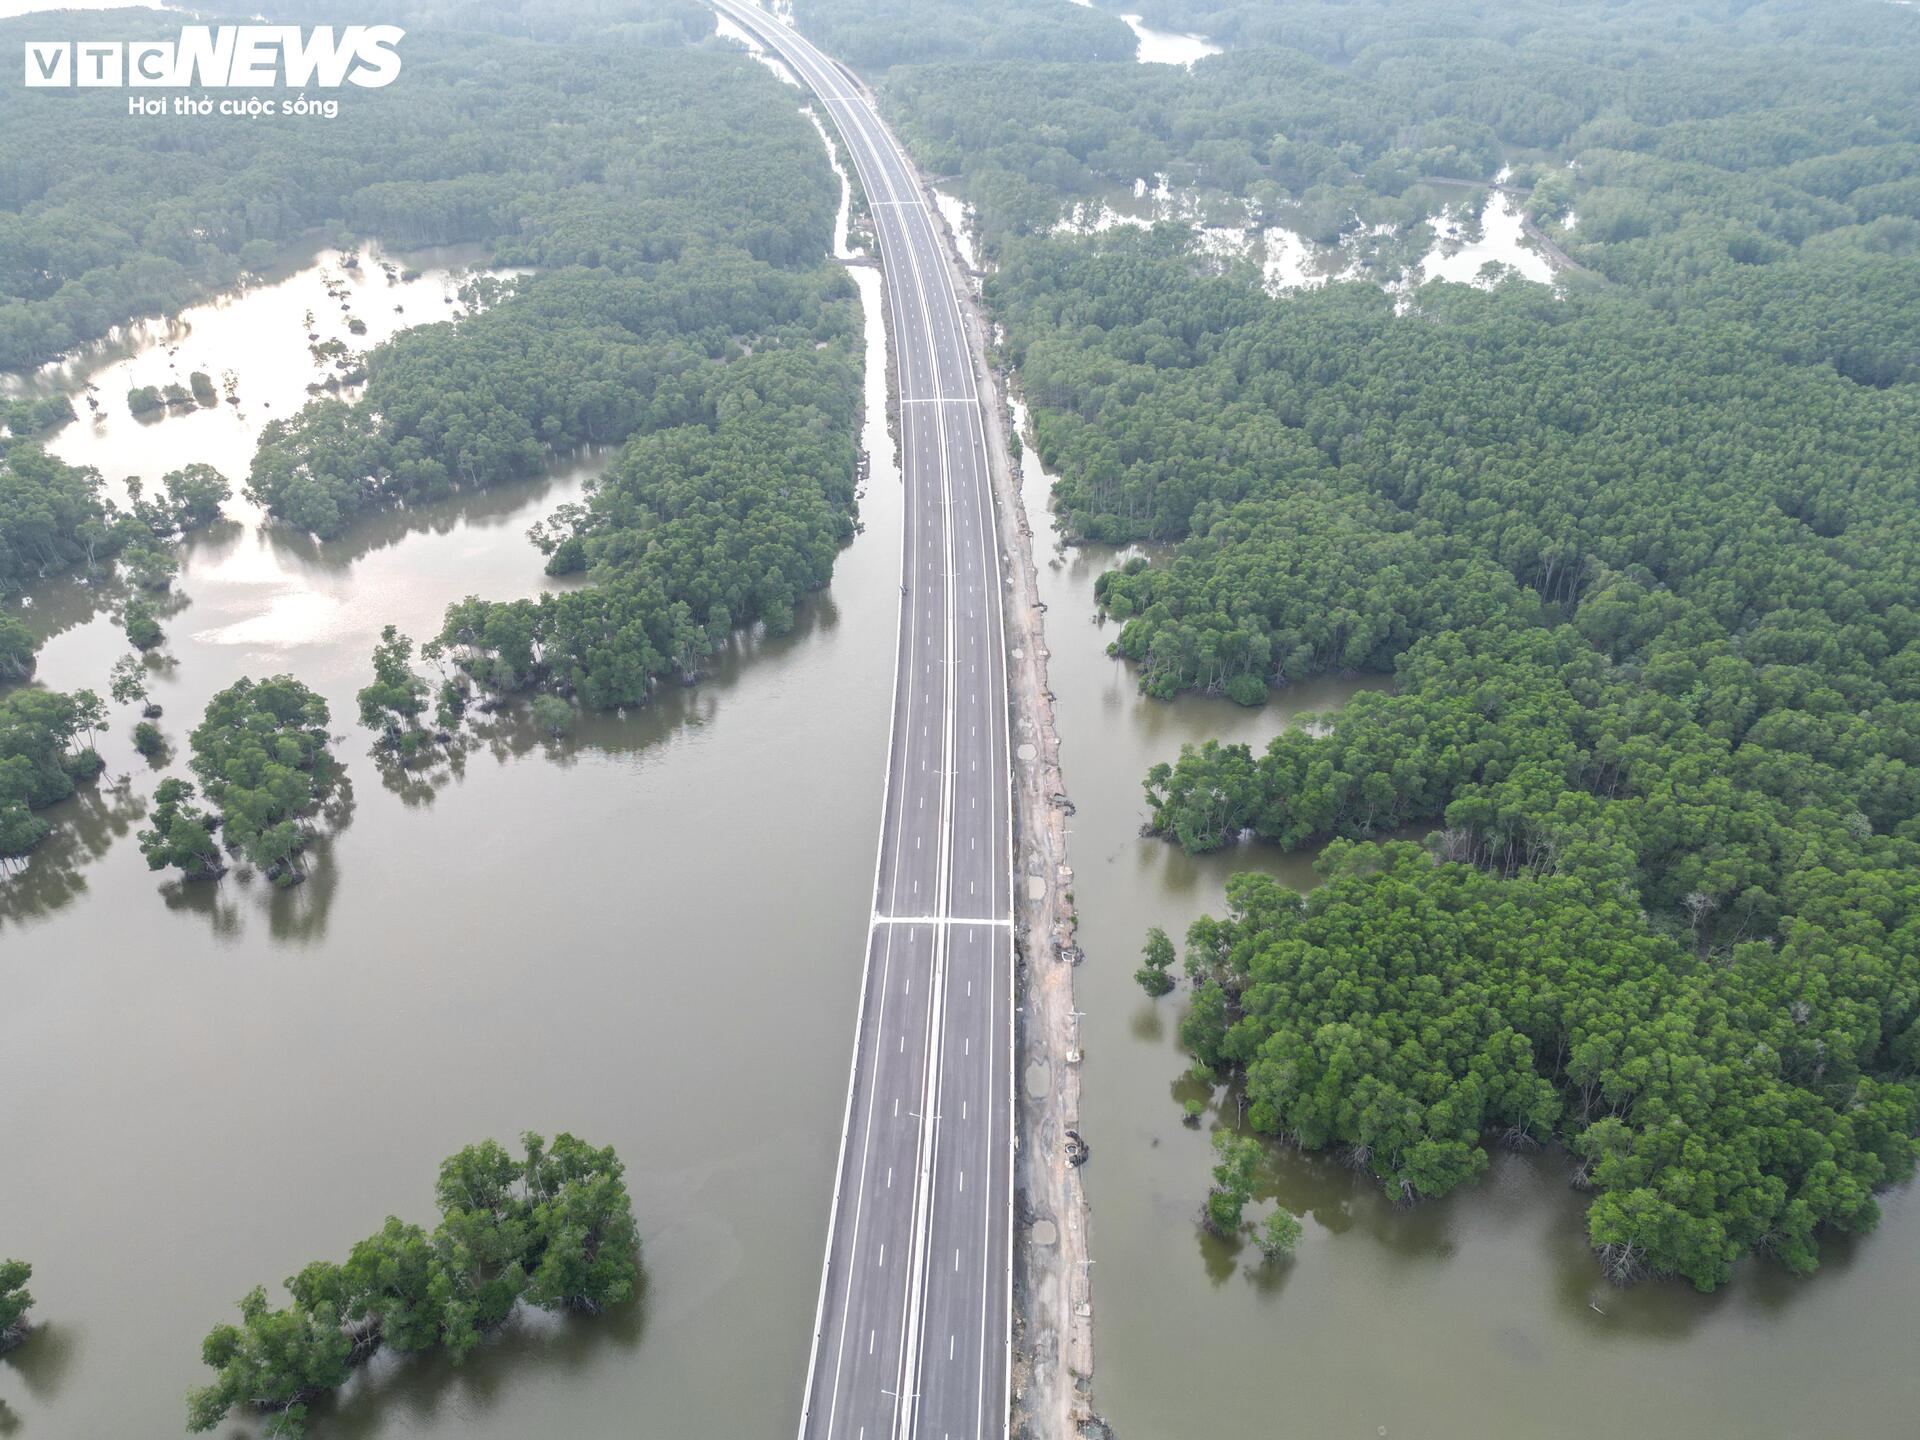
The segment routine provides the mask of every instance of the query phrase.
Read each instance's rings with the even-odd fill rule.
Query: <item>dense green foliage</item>
[[[300,855],[314,835],[304,821],[316,811],[337,780],[336,766],[327,748],[329,713],[325,700],[289,675],[258,681],[246,677],[215,695],[190,739],[192,769],[217,810],[226,847],[261,868],[277,885],[289,885],[301,879]],[[171,847],[162,863],[174,863]],[[169,848],[176,842],[169,831],[166,837]]]
[[[24,1261],[0,1259],[0,1352],[9,1348],[23,1338],[27,1327],[26,1314],[34,1301],[26,1286],[31,1277],[32,1267]]]
[[[116,511],[102,495],[102,479],[94,469],[69,466],[27,441],[0,441],[0,599],[15,593],[33,581],[80,564],[93,565],[117,548],[112,523]]]
[[[149,828],[138,832],[140,850],[150,870],[178,869],[186,879],[218,878],[225,870],[214,830],[215,822],[194,803],[195,789],[191,784],[176,777],[167,777],[155,789]]]
[[[917,0],[904,14],[898,0],[796,0],[793,9],[795,24],[826,52],[857,70],[872,71],[890,66],[954,60],[1132,61],[1137,43],[1132,33],[1119,19],[1064,0]]]
[[[10,616],[0,616],[0,684],[27,679],[34,669],[36,647],[32,634],[22,622]]]
[[[1766,4],[1640,0],[1600,7],[1536,0],[1513,6],[1430,0],[1294,0],[1244,9],[1248,44],[1195,66],[937,64],[889,75],[885,95],[909,140],[934,173],[963,173],[990,240],[1049,227],[1068,198],[1096,195],[1162,173],[1175,188],[1252,201],[1256,217],[1328,242],[1358,222],[1415,224],[1433,209],[1437,194],[1422,179],[1488,180],[1506,159],[1520,181],[1550,180],[1534,211],[1549,222],[1575,206],[1580,225],[1560,237],[1577,258],[1618,279],[1687,278],[1731,263],[1771,264],[1815,236],[1824,251],[1911,254],[1915,247],[1915,18],[1878,0],[1775,0]],[[1175,28],[1210,31],[1220,16],[1165,16]],[[1561,167],[1579,160],[1571,184]]]
[[[527,600],[491,603],[472,597],[450,608],[441,638],[465,670],[486,689],[509,692],[547,683],[600,708],[641,703],[662,674],[692,680],[736,627],[762,621],[776,635],[792,628],[798,598],[826,583],[839,547],[852,533],[856,374],[849,340],[827,346],[778,349],[732,363],[713,377],[714,426],[682,425],[636,438],[564,525],[593,586]]]
[[[237,1406],[264,1415],[263,1435],[300,1436],[313,1399],[345,1383],[353,1367],[383,1346],[402,1354],[444,1350],[457,1364],[521,1302],[543,1309],[594,1313],[632,1298],[640,1282],[640,1241],[618,1157],[562,1133],[549,1148],[540,1135],[528,1133],[518,1158],[493,1140],[468,1147],[442,1163],[435,1192],[442,1218],[432,1233],[389,1216],[381,1230],[355,1245],[344,1263],[313,1262],[285,1282],[292,1303],[272,1309],[261,1287],[240,1301],[241,1323],[216,1325],[202,1345],[203,1361],[218,1372],[216,1380],[188,1396],[188,1430],[211,1431]]]
[[[1725,1281],[1735,1259],[1759,1248],[1800,1272],[1817,1264],[1820,1229],[1860,1232],[1878,1217],[1872,1191],[1912,1172],[1920,1093],[1910,1075],[1920,1051],[1914,978],[1899,953],[1912,934],[1885,933],[1915,891],[1909,878],[1876,908],[1841,883],[1806,880],[1826,895],[1779,945],[1749,939],[1722,956],[1703,956],[1644,925],[1629,894],[1588,874],[1543,871],[1503,877],[1469,865],[1434,862],[1414,845],[1337,846],[1321,862],[1327,882],[1304,898],[1259,875],[1233,879],[1229,919],[1197,921],[1188,937],[1187,965],[1198,987],[1181,1035],[1204,1062],[1244,1067],[1252,1126],[1314,1148],[1336,1144],[1405,1198],[1441,1194],[1483,1170],[1488,1132],[1525,1142],[1561,1133],[1581,1161],[1580,1179],[1602,1191],[1589,1213],[1590,1238],[1618,1275],[1648,1269],[1685,1275],[1704,1290]]]
[[[86,691],[67,694],[23,687],[0,699],[0,868],[24,856],[48,833],[48,822],[33,813],[73,794],[76,783],[94,779],[104,763],[89,742],[82,744],[83,734],[105,728],[104,711],[97,697]]]
[[[530,217],[494,241],[500,263],[540,267],[464,320],[410,329],[368,355],[366,393],[353,404],[325,398],[268,427],[251,470],[248,492],[273,514],[325,536],[370,506],[427,498],[536,472],[559,454],[620,442],[637,432],[715,419],[710,390],[728,361],[743,353],[828,338],[840,329],[828,300],[847,294],[846,280],[823,263],[833,212],[833,182],[816,136],[792,111],[791,92],[734,53],[668,55],[609,47],[508,46],[492,42],[519,71],[509,104],[539,110],[522,127],[553,148],[534,163],[566,187],[512,212]],[[489,97],[487,128],[508,127]]]
[[[566,507],[536,533],[554,573],[586,572],[589,588],[499,605],[474,596],[451,609],[440,639],[474,680],[494,692],[542,691],[602,708],[641,703],[664,674],[691,681],[735,629],[763,621],[773,634],[790,630],[800,597],[826,583],[839,546],[851,535],[859,343],[849,282],[826,261],[834,188],[822,149],[779,83],[736,56],[568,53],[568,72],[580,95],[582,145],[617,144],[620,159],[593,194],[497,248],[502,260],[542,267],[468,320],[410,331],[371,353],[365,395],[353,404],[323,399],[265,432],[248,491],[278,516],[326,536],[371,505],[410,501],[534,472],[577,448],[626,443],[583,504]],[[418,745],[419,730],[386,704],[410,687],[389,663],[370,701],[395,724],[395,745]],[[620,116],[643,103],[652,121],[638,141]]]
[[[76,418],[72,402],[63,394],[32,399],[17,399],[0,402],[0,427],[16,438],[29,438]]]
[[[386,625],[373,653],[374,680],[357,693],[356,700],[362,725],[380,734],[379,744],[398,753],[402,759],[413,759],[432,739],[421,718],[426,713],[431,687],[412,667],[413,641],[392,625]],[[453,717],[442,715],[443,724]]]

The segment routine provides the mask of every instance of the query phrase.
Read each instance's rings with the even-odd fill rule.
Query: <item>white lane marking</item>
[[[766,29],[753,22],[753,28],[786,54],[808,79],[818,85],[820,95],[832,106],[844,107],[844,117],[853,134],[848,136],[865,142],[864,148],[850,143],[849,150],[857,165],[869,161],[878,167],[878,177],[888,190],[895,190],[897,174],[900,184],[915,184],[895,142],[882,130],[877,141],[872,132],[879,125],[867,102],[858,93],[843,93],[834,85],[820,82],[819,76],[827,63],[810,44],[786,27],[777,26],[752,7],[739,7],[742,12],[750,11],[756,22],[765,22]],[[955,343],[954,324],[958,314],[953,277],[948,266],[942,265],[941,273],[945,281],[943,299],[947,302],[932,329],[932,339]],[[883,240],[895,239],[895,232],[908,243],[910,260],[917,279],[921,255],[926,243],[918,238],[919,232],[907,230],[898,220],[880,226]],[[978,454],[983,443],[981,420],[976,403],[969,443],[971,452]],[[869,164],[862,182],[868,185],[870,195],[880,187],[874,183],[875,173]],[[985,1309],[987,1298],[984,1286],[981,1293],[983,1342],[985,1337]],[[976,485],[975,503],[985,505],[984,492]],[[896,335],[901,327],[897,310],[891,318]],[[925,209],[925,200],[911,200],[906,205]],[[983,1343],[981,1358],[983,1371],[981,1383],[983,1402],[985,1351]],[[722,8],[735,14],[736,6],[723,2]],[[965,374],[970,383],[974,379],[971,363]],[[830,109],[837,120],[843,118],[840,109]],[[923,306],[927,296],[923,287],[919,292]],[[1004,1378],[1010,1386],[1010,1368]],[[1003,560],[996,547],[995,560]],[[1009,847],[1009,864],[1011,868],[1012,853]],[[970,797],[970,809],[977,807]],[[1005,1219],[1011,1224],[1011,1210]],[[896,1420],[899,1398],[896,1393]],[[1011,1262],[1011,1248],[1006,1257]],[[987,1261],[983,1250],[983,1266]]]
[[[876,913],[871,917],[871,927],[887,925],[957,927],[987,926],[992,927],[1010,927],[1013,923],[1010,917],[985,917],[914,915],[883,915]]]

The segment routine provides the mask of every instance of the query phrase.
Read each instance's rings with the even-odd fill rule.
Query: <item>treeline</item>
[[[640,1284],[640,1242],[621,1163],[611,1148],[596,1149],[564,1132],[549,1147],[540,1135],[527,1133],[518,1157],[493,1140],[467,1147],[441,1164],[435,1191],[441,1219],[431,1232],[390,1216],[380,1231],[355,1245],[344,1263],[314,1261],[284,1283],[292,1303],[274,1309],[258,1286],[240,1302],[241,1324],[217,1324],[203,1342],[202,1357],[218,1378],[188,1395],[188,1431],[212,1431],[235,1407],[261,1415],[266,1436],[301,1436],[313,1401],[345,1384],[354,1367],[384,1348],[403,1355],[442,1350],[457,1364],[522,1303],[546,1310],[595,1314],[631,1299]]]
[[[491,603],[473,596],[450,608],[439,639],[480,687],[498,694],[547,689],[599,709],[642,703],[662,675],[692,682],[736,629],[762,622],[775,635],[791,630],[800,597],[827,584],[839,548],[853,534],[856,382],[855,337],[850,329],[836,344],[755,353],[720,370],[712,393],[714,420],[651,432],[632,440],[584,502],[551,528],[552,570],[585,570],[593,585],[529,600]]]
[[[597,263],[587,253],[618,250],[627,232],[687,241],[718,214],[776,244],[814,233],[765,201],[782,190],[804,196],[818,188],[808,170],[774,170],[792,146],[759,156],[746,138],[700,137],[684,115],[753,86],[740,67],[683,56],[664,63],[657,53],[606,35],[589,48],[559,48],[422,26],[405,40],[405,83],[353,94],[336,121],[306,125],[266,125],[239,120],[184,127],[128,125],[118,91],[7,88],[0,96],[0,127],[11,141],[0,159],[0,370],[35,363],[136,316],[170,312],[310,242],[316,229],[376,235],[396,248],[469,241],[543,251],[545,263]],[[122,38],[112,19],[81,14],[68,27],[72,39]],[[648,12],[665,20],[664,41],[685,36],[693,11],[665,4]],[[34,31],[32,20],[0,21],[0,38],[15,46]],[[144,33],[164,39],[183,21],[161,14]],[[670,212],[684,204],[697,218],[675,226]]]
[[[926,0],[903,10],[898,0],[796,0],[793,9],[795,24],[829,56],[867,74],[898,65],[917,65],[949,60],[1132,61],[1137,44],[1131,30],[1116,17],[1063,0]]]
[[[0,1261],[0,1354],[22,1342],[31,1327],[26,1317],[34,1298],[25,1286],[32,1276],[32,1266],[25,1262],[9,1259]]]
[[[800,270],[777,268],[729,249],[673,263],[640,265],[632,275],[574,266],[524,279],[507,299],[467,320],[410,330],[371,352],[366,390],[357,401],[315,400],[292,418],[267,425],[252,466],[247,493],[273,515],[326,538],[370,507],[436,498],[451,491],[531,475],[573,449],[618,444],[634,433],[714,421],[730,365],[746,352],[811,346],[847,336],[848,282],[837,270],[816,264]]]
[[[411,31],[475,31],[551,42],[675,47],[695,42],[714,33],[714,10],[700,0],[280,0],[271,9],[276,21],[312,24],[399,24]]]
[[[787,347],[809,348],[847,334],[850,286],[823,258],[830,246],[835,184],[817,137],[793,112],[791,92],[735,53],[669,55],[544,46],[536,70],[567,76],[590,120],[582,133],[605,144],[592,162],[598,184],[539,208],[495,252],[500,263],[539,267],[469,319],[408,331],[370,353],[366,392],[354,403],[325,398],[268,427],[252,467],[248,492],[275,516],[327,537],[370,506],[432,498],[452,490],[532,474],[564,453],[678,425],[715,423],[717,389],[730,361]],[[638,108],[653,117],[638,135],[623,118]]]
[[[83,690],[70,694],[22,687],[0,698],[0,870],[25,856],[47,835],[51,824],[35,812],[73,795],[76,785],[95,779],[105,765],[92,743],[95,733],[106,728],[105,710],[97,694]]]
[[[1226,16],[1175,3],[1149,19],[1244,45],[1195,66],[939,64],[890,74],[883,96],[912,146],[934,173],[962,173],[989,245],[1051,227],[1067,203],[1162,174],[1176,190],[1252,202],[1254,223],[1283,224],[1325,244],[1364,225],[1418,226],[1441,202],[1427,178],[1490,181],[1504,160],[1522,185],[1542,182],[1528,206],[1577,260],[1618,281],[1689,286],[1703,275],[1772,265],[1812,242],[1821,253],[1912,255],[1920,244],[1920,203],[1911,149],[1920,136],[1910,100],[1920,80],[1913,16],[1878,1],[1580,7],[1541,2],[1497,8],[1388,0],[1364,5],[1313,3],[1238,8],[1245,26],[1224,26]],[[1577,226],[1557,227],[1572,208]]]
[[[103,480],[93,468],[70,466],[26,439],[0,439],[0,600],[11,596],[35,581],[80,565],[94,565],[113,554],[125,538],[114,530],[118,511],[102,494]]]

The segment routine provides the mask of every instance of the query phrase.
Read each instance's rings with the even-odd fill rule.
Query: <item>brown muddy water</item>
[[[185,1389],[204,1380],[198,1341],[248,1289],[345,1250],[390,1213],[430,1222],[437,1161],[471,1140],[566,1128],[619,1150],[646,1243],[644,1300],[600,1321],[517,1320],[460,1367],[379,1359],[318,1414],[314,1434],[340,1437],[737,1436],[784,1434],[798,1408],[857,995],[891,683],[900,505],[886,426],[877,274],[855,269],[867,306],[870,481],[857,538],[789,638],[737,642],[707,681],[626,716],[591,716],[560,746],[503,715],[451,772],[382,775],[352,703],[384,622],[423,637],[461,594],[532,595],[551,584],[523,531],[580,489],[601,461],[588,457],[537,480],[372,518],[325,545],[266,529],[237,496],[224,526],[188,545],[165,650],[178,662],[153,683],[176,757],[208,696],[240,675],[292,671],[328,698],[350,786],[342,826],[313,852],[312,880],[284,894],[254,880],[184,890],[147,871],[134,838],[157,775],[128,745],[131,714],[117,706],[102,787],[46,813],[57,827],[25,873],[0,884],[0,1252],[31,1260],[39,1331],[0,1366],[0,1434],[80,1440],[182,1433]],[[125,374],[96,375],[107,419],[68,426],[51,448],[117,478],[207,459],[239,482],[261,423],[298,406],[312,370],[303,324],[337,253],[313,267],[102,347],[83,364],[155,371],[235,368],[244,402],[140,426],[124,412]],[[39,681],[100,689],[124,642],[97,592],[67,583],[43,587],[21,613],[44,635]],[[375,266],[352,301],[373,334],[443,312],[448,257],[416,255],[418,300],[395,295]]]
[[[1300,888],[1314,884],[1308,857],[1253,847],[1196,858],[1137,832],[1148,815],[1140,783],[1149,766],[1208,736],[1259,746],[1302,713],[1335,708],[1363,682],[1332,679],[1295,687],[1256,711],[1192,696],[1170,704],[1140,697],[1128,667],[1103,654],[1116,629],[1096,619],[1092,584],[1117,553],[1101,547],[1062,548],[1046,506],[1047,483],[1027,448],[1025,494],[1045,601],[1064,782],[1075,805],[1070,854],[1084,963],[1075,976],[1083,1055],[1081,1122],[1093,1152],[1084,1173],[1091,1210],[1096,1406],[1123,1440],[1325,1440],[1383,1436],[1438,1440],[1703,1440],[1835,1436],[1895,1440],[1920,1434],[1920,1378],[1911,1357],[1920,1310],[1920,1208],[1909,1185],[1883,1196],[1879,1231],[1860,1242],[1829,1241],[1817,1276],[1799,1281],[1772,1264],[1746,1264],[1723,1293],[1702,1297],[1683,1284],[1647,1284],[1624,1292],[1603,1281],[1583,1240],[1585,1199],[1569,1188],[1560,1157],[1497,1155],[1488,1178],[1445,1200],[1404,1212],[1334,1161],[1272,1149],[1255,1219],[1277,1199],[1302,1218],[1305,1233],[1292,1262],[1264,1267],[1257,1249],[1206,1238],[1197,1222],[1211,1164],[1208,1129],[1238,1121],[1234,1102],[1216,1097],[1204,1128],[1182,1125],[1182,1102],[1207,1093],[1183,1079],[1189,1062],[1177,1045],[1179,994],[1150,1002],[1131,979],[1146,928],[1158,923],[1178,942],[1195,916],[1221,910],[1227,875],[1260,868]]]

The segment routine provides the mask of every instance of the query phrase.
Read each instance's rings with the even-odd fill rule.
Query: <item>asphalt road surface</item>
[[[922,182],[849,75],[779,19],[742,0],[712,0],[721,11],[779,55],[818,96],[854,163],[876,223],[885,278],[906,495],[894,707],[874,896],[849,1093],[799,1433],[803,1440],[961,1440],[1005,1437],[1009,1410],[1012,1080],[1011,786],[1002,608],[1004,590],[981,409],[956,286]]]

